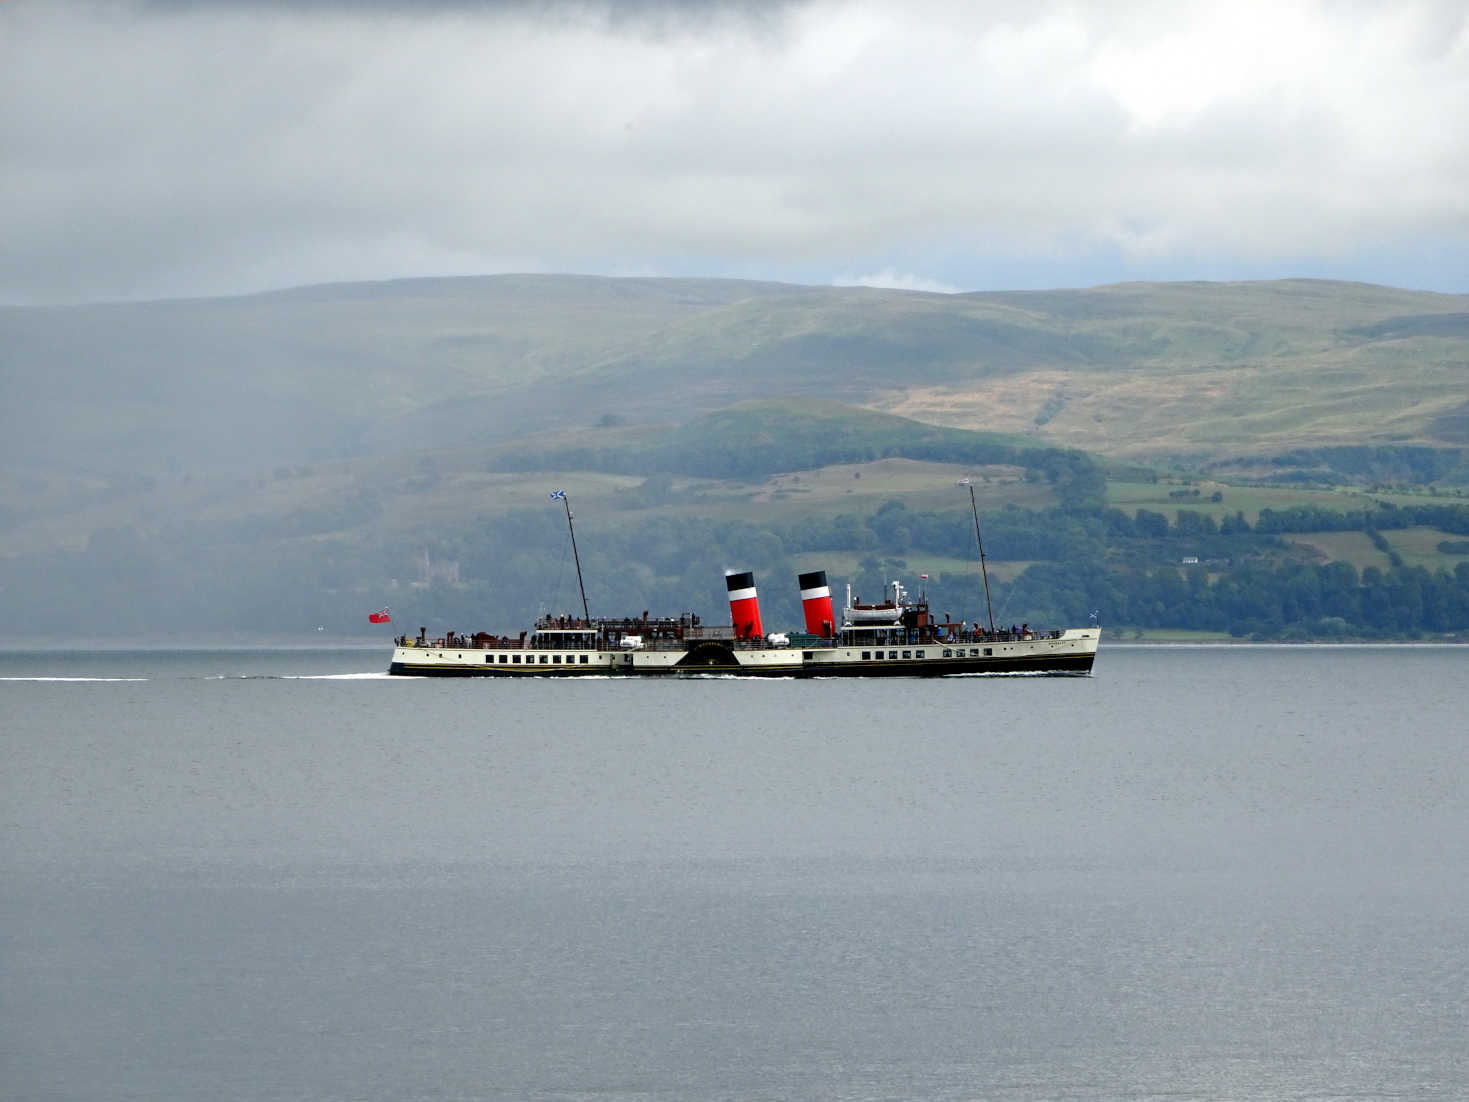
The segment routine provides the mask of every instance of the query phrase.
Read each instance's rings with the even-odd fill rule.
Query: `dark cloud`
[[[13,110],[1,115],[0,301],[36,301],[221,293],[323,280],[521,270],[732,275],[955,288],[1168,276],[1340,274],[1369,279],[1374,261],[1412,285],[1463,289],[1469,232],[1469,37],[1461,7],[1427,3],[1119,4],[1097,9],[1057,3],[527,4],[150,0],[137,4],[0,2],[0,69]]]

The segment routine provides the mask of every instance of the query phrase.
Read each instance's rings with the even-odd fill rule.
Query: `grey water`
[[[0,1097],[22,1099],[1461,1099],[1469,1096],[1469,651],[1447,647],[1127,647],[1105,642],[1093,677],[845,681],[443,681],[378,677],[388,655],[368,651],[0,652]]]

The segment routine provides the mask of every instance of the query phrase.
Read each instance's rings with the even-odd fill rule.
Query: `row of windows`
[[[866,660],[881,660],[885,658],[891,660],[901,659],[924,658],[926,654],[925,650],[909,651],[890,650],[886,652],[880,651],[861,651],[861,659]],[[960,657],[965,657],[965,648],[945,648],[942,652],[943,658]],[[976,657],[981,655],[981,648],[971,648],[967,651],[969,656]],[[992,656],[992,648],[987,647],[983,649],[983,656]]]
[[[525,664],[535,664],[539,657],[539,664],[563,664],[563,656],[559,654],[551,655],[544,654],[538,655],[527,654],[523,656]],[[486,663],[513,664],[521,664],[523,655],[517,654],[512,655],[502,654],[496,655],[486,654],[484,659]],[[585,664],[589,664],[589,656],[585,654],[579,655],[565,655],[564,660],[565,664]]]

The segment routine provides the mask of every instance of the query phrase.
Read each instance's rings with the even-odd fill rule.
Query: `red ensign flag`
[[[388,610],[385,606],[381,611],[375,612],[369,614],[369,621],[374,624],[391,622],[391,618],[389,614]]]

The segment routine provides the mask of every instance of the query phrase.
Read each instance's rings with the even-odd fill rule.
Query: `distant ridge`
[[[718,279],[516,274],[315,285],[229,298],[0,310],[0,376],[8,399],[0,410],[0,453],[9,467],[90,471],[254,470],[274,463],[382,457],[440,447],[483,447],[531,433],[590,426],[609,416],[628,424],[681,422],[740,401],[805,397],[879,409],[938,426],[1026,435],[1037,442],[1131,460],[1209,463],[1333,445],[1461,447],[1469,417],[1469,296],[1309,279],[1248,282],[1124,283],[1083,289],[945,294]]]

